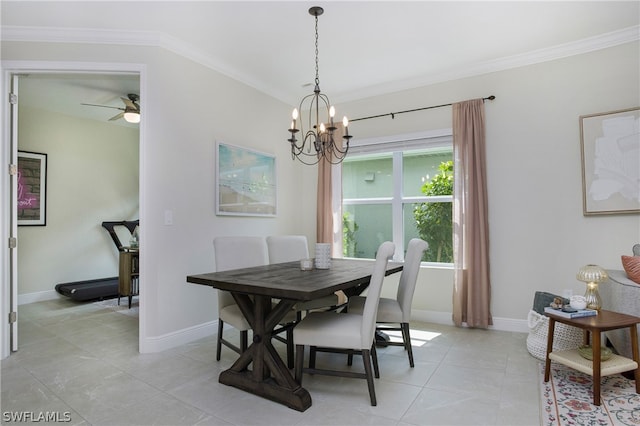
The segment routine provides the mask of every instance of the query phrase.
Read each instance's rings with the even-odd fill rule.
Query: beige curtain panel
[[[332,164],[324,158],[318,164],[317,202],[317,234],[316,238],[318,243],[333,243],[333,233],[334,225],[333,221],[332,190]],[[343,127],[339,124],[334,124],[337,128],[334,132],[334,141],[339,148],[342,148],[343,134]],[[336,253],[332,253],[332,256],[336,257]]]
[[[490,308],[491,284],[490,286],[488,207],[486,177],[485,134],[485,121],[484,104],[481,98],[453,104],[453,152],[455,161],[454,176],[454,281],[453,304],[453,321],[458,327],[465,323],[468,327],[486,328],[493,323]]]

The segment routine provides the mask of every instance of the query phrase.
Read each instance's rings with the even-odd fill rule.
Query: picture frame
[[[25,151],[18,151],[17,155],[18,159],[17,170],[17,222],[18,226],[46,226],[47,184],[47,154]]]
[[[583,215],[640,214],[640,107],[626,109],[580,116],[580,136],[582,167],[583,210]]]
[[[277,208],[276,163],[276,156],[257,151],[216,141],[216,178],[215,191],[216,215],[275,217]]]

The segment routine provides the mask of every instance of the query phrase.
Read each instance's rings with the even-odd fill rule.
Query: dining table
[[[219,382],[254,394],[279,403],[299,411],[306,411],[312,404],[310,393],[298,383],[272,343],[275,329],[298,302],[308,301],[343,290],[347,295],[360,294],[368,286],[374,267],[375,261],[366,259],[336,259],[331,260],[330,269],[320,269],[302,270],[299,262],[289,262],[186,276],[186,282],[203,285],[230,292],[251,327],[253,337],[250,345],[237,359],[230,368],[220,373]],[[403,264],[398,262],[387,262],[386,276],[402,271]]]

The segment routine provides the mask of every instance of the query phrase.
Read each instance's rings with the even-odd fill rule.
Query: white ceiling
[[[11,1],[1,0],[2,38],[8,40],[47,40],[154,45],[174,51],[239,80],[292,105],[311,90],[315,75],[314,52],[314,18],[308,14],[309,7],[320,4],[326,11],[319,18],[319,54],[320,88],[337,103],[557,58],[640,39],[640,1],[499,1],[445,1],[280,1],[88,1],[62,2]],[[119,79],[83,79],[62,80],[63,88],[70,97],[72,87],[78,86],[83,102],[120,104],[119,97],[127,94],[138,81],[129,78]],[[51,89],[52,98],[46,102],[59,102],[55,90]]]

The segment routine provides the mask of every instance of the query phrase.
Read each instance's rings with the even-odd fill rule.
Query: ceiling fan
[[[82,103],[82,105],[92,106],[99,107],[117,109],[123,111],[110,118],[109,121],[114,121],[123,118],[128,122],[133,123],[140,123],[140,115],[141,111],[140,106],[138,103],[139,99],[139,95],[135,94],[128,94],[126,98],[122,97],[120,98],[123,102],[125,106],[124,108],[117,107],[111,106]]]

